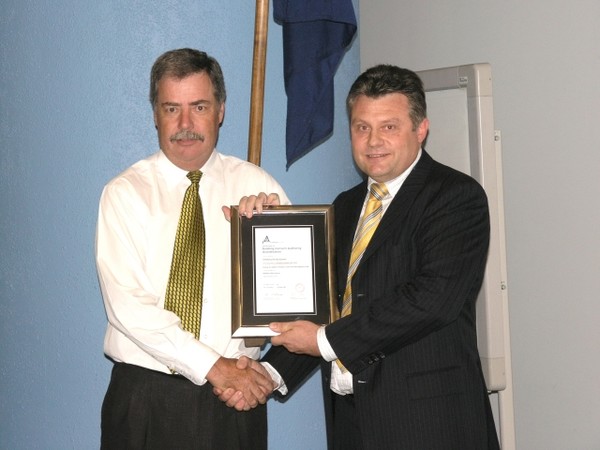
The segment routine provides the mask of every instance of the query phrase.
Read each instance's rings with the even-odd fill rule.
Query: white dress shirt
[[[128,363],[167,373],[173,370],[200,385],[206,383],[206,374],[220,356],[236,358],[244,354],[257,360],[260,348],[246,348],[243,339],[231,339],[231,288],[230,225],[223,215],[222,206],[237,205],[241,197],[262,192],[279,194],[281,204],[289,204],[289,200],[278,182],[262,169],[238,158],[221,154],[215,150],[203,167],[199,190],[205,225],[206,240],[202,314],[200,340],[196,340],[192,334],[180,328],[180,319],[172,312],[164,309],[164,298],[169,275],[175,236],[184,194],[190,183],[186,172],[170,162],[162,151],[136,163],[107,184],[101,196],[96,239],[96,258],[100,285],[108,319],[104,348],[105,353],[115,361]]]
[[[325,329],[325,325],[318,330],[317,337],[318,346],[322,356],[327,361],[332,361],[332,370],[330,384],[331,390],[340,395],[353,394],[353,380],[351,372],[343,372],[335,361],[338,359],[326,336]],[[417,163],[421,156],[422,151],[420,150],[414,162],[400,175],[394,179],[385,183],[389,193],[382,199],[382,217],[386,211],[393,199],[412,170]],[[366,193],[361,215],[365,208],[369,195],[371,184],[376,182],[370,178],[368,180],[368,188]]]

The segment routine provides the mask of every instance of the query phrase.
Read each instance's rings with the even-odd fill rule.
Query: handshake
[[[266,402],[269,395],[279,387],[262,364],[243,355],[238,360],[221,357],[214,365],[207,375],[207,380],[212,384],[214,394],[218,396],[220,400],[239,411],[246,411]],[[319,357],[321,356],[317,341],[317,332],[319,326],[309,321],[299,320],[299,321],[280,323],[275,322],[270,324],[271,329],[279,334],[271,338],[271,344],[275,346],[283,346],[292,353],[303,354]]]
[[[267,401],[269,395],[278,387],[262,364],[245,356],[241,356],[238,360],[220,357],[206,376],[208,380],[212,385],[214,394],[223,402],[239,411],[247,411]]]

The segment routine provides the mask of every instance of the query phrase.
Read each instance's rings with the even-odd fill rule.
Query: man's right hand
[[[207,380],[212,384],[214,393],[230,407],[235,407],[236,410],[248,410],[257,406],[257,405],[266,403],[268,395],[275,389],[275,384],[261,364],[249,358],[243,356],[239,360],[220,357],[207,374]]]
[[[259,400],[258,402],[253,404],[248,401],[243,391],[236,389],[232,387],[224,389],[217,387],[213,385],[213,393],[218,396],[220,400],[224,402],[227,406],[232,407],[239,411],[246,411],[264,402]],[[264,385],[260,385],[260,389],[265,395],[265,400],[276,387],[275,383],[271,380],[270,376],[264,367],[259,362],[245,356],[241,356],[236,363],[236,368],[240,370],[248,370],[253,371],[269,380],[268,391],[265,391]]]

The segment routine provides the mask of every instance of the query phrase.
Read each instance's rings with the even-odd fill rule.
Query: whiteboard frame
[[[510,355],[508,336],[507,295],[507,280],[503,200],[502,193],[501,150],[499,136],[494,127],[491,66],[486,63],[481,63],[428,70],[417,72],[424,84],[425,92],[460,89],[466,90],[468,123],[468,133],[470,168],[470,175],[482,185],[488,196],[491,229],[490,246],[483,284],[477,300],[477,334],[479,351],[484,375],[489,391],[500,391],[507,387],[507,354]],[[436,158],[435,152],[442,152],[443,148],[435,148],[428,152]]]

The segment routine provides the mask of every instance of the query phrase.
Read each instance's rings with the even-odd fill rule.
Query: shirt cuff
[[[270,363],[266,362],[261,362],[261,363],[265,369],[269,374],[277,386],[276,386],[275,390],[277,390],[283,395],[287,395],[288,389],[283,379],[279,373]]]
[[[338,358],[331,346],[326,336],[325,330],[325,326],[321,326],[318,330],[317,335],[317,342],[322,358],[326,361],[330,362],[339,359]]]
[[[197,385],[204,385],[207,381],[206,377],[208,373],[219,359],[221,355],[208,346],[196,340],[193,345],[180,352],[178,360],[173,365],[169,365],[169,369],[187,378]]]

